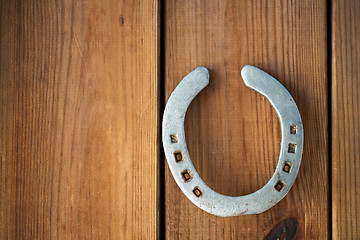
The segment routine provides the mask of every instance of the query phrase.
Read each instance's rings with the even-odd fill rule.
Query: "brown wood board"
[[[341,1],[333,0],[332,3],[332,129],[332,217],[333,239],[360,239],[360,129],[360,117],[359,113],[360,99],[360,31],[360,2],[356,0],[349,0]]]
[[[1,88],[0,92],[1,110],[1,147],[0,239],[155,239],[158,231],[158,167],[159,143],[158,52],[158,2],[104,0],[75,1],[1,1],[1,63],[0,68]]]
[[[223,194],[234,196],[248,194],[263,186],[270,178],[275,169],[280,148],[280,125],[274,110],[266,99],[252,90],[245,87],[240,75],[243,66],[249,64],[259,67],[279,80],[290,91],[298,106],[304,123],[305,145],[301,168],[295,184],[285,199],[265,213],[259,215],[225,218],[213,216],[201,210],[191,203],[181,192],[173,179],[167,165],[165,169],[165,230],[167,239],[252,239],[271,238],[279,235],[301,239],[327,239],[329,235],[329,203],[328,192],[329,188],[328,121],[328,104],[326,2],[322,1],[207,1],[180,1],[170,0],[165,2],[165,94],[166,100],[181,79],[194,68],[201,65],[210,69],[210,84],[194,100],[188,110],[185,123],[186,138],[192,162],[205,182],[213,189]]]

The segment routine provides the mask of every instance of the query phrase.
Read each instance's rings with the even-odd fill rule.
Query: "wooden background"
[[[360,239],[360,89],[360,2],[356,0],[310,1],[216,0],[163,0],[134,1],[124,0],[65,0],[59,1],[1,0],[0,5],[1,18],[0,73],[0,156],[0,239],[286,239]],[[259,215],[224,218],[213,216],[194,206],[178,188],[165,161],[160,137],[161,115],[167,99],[181,79],[197,66],[202,65],[210,69],[210,83],[190,105],[185,123],[187,143],[194,165],[206,183],[220,193],[235,196],[251,193],[264,185],[270,178],[276,166],[281,139],[279,122],[269,102],[257,93],[245,87],[240,75],[241,68],[247,64],[257,66],[278,79],[290,92],[298,105],[304,124],[305,142],[301,168],[293,188],[281,202],[266,212]]]

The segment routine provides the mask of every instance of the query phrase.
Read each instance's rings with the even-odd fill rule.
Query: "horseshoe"
[[[205,184],[195,169],[190,158],[185,138],[184,123],[185,115],[188,107],[196,95],[209,84],[209,71],[204,67],[198,67],[182,79],[169,98],[164,111],[162,129],[162,137],[163,145],[168,164],[174,178],[180,188],[190,201],[203,210],[211,214],[223,217],[256,214],[261,213],[269,209],[279,202],[288,193],[294,182],[298,173],[301,161],[303,146],[303,127],[300,114],[294,100],[287,90],[274,78],[258,68],[247,65],[240,72],[246,86],[258,92],[266,97],[276,111],[281,124],[281,134],[282,138],[279,158],[275,172],[265,186],[253,193],[247,195],[235,197],[222,195],[213,190]]]

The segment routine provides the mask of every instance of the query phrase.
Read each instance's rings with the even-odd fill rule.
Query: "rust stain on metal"
[[[177,143],[178,141],[177,135],[176,134],[172,134],[170,135],[171,143]]]
[[[199,187],[195,187],[193,190],[193,194],[194,193],[197,198],[198,196],[198,198],[202,196],[202,192],[200,188]]]
[[[290,172],[292,165],[290,162],[286,161],[283,167],[283,171],[289,173],[290,173]]]
[[[176,163],[182,162],[183,160],[183,155],[181,151],[175,151],[174,154],[174,156]]]
[[[297,229],[299,223],[297,219],[293,217],[280,221],[282,222],[277,223],[273,228],[264,238],[264,240],[291,240],[295,237]]]
[[[276,184],[274,188],[278,191],[281,192],[279,191],[283,191],[281,190],[285,187],[285,183],[283,181],[279,180]]]
[[[190,171],[191,170],[186,169],[185,170],[181,172],[182,177],[185,182],[189,182],[193,177]]]
[[[239,216],[244,215],[248,212],[248,209],[246,209],[246,210],[240,213]]]

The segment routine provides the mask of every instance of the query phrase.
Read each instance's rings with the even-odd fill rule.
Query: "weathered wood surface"
[[[300,239],[327,239],[329,235],[329,203],[328,109],[327,46],[326,1],[215,1],[184,1],[168,0],[165,7],[165,94],[167,99],[181,79],[195,67],[201,65],[206,66],[210,71],[210,84],[193,102],[188,110],[185,129],[190,155],[195,166],[205,182],[216,191],[233,196],[251,193],[264,185],[270,178],[276,166],[280,145],[280,126],[276,115],[268,101],[255,92],[245,87],[239,73],[243,66],[249,64],[259,67],[278,79],[290,92],[298,105],[304,123],[305,143],[302,165],[297,179],[290,193],[278,204],[268,211],[260,215],[225,218],[213,216],[199,209],[188,200],[179,189],[166,165],[165,202],[166,238],[171,239],[259,239],[279,236],[296,237]]]
[[[300,239],[328,239],[331,235],[335,239],[359,239],[360,210],[359,171],[359,77],[360,4],[356,0],[332,1],[330,12],[325,1],[237,1],[233,0],[221,1],[165,1],[163,22],[165,46],[159,50],[160,1],[123,1],[107,0],[23,1],[1,1],[0,43],[0,170],[0,239],[156,239],[164,232],[167,239],[271,239],[280,235]],[[266,184],[276,165],[280,144],[280,127],[276,115],[267,100],[243,85],[240,72],[245,63],[257,66],[274,76],[290,91],[299,107],[305,128],[305,148],[299,176],[288,196],[267,212],[256,216],[221,218],[207,214],[190,203],[178,188],[165,164],[165,185],[165,222],[158,210],[164,206],[159,192],[159,126],[160,90],[165,88],[165,101],[183,76],[199,65],[208,66],[211,75],[210,84],[191,104],[186,119],[187,140],[193,163],[207,184],[218,192],[234,196],[251,193]],[[159,85],[159,54],[162,50],[165,57],[164,86]],[[331,39],[327,39],[329,28],[327,17],[331,20]]]
[[[332,214],[333,239],[360,239],[360,112],[359,114],[360,99],[360,2],[356,0],[347,0],[343,1],[333,0],[332,3],[332,205],[333,209]]]
[[[0,239],[155,239],[157,235],[158,165],[158,115],[158,1],[122,1],[112,0],[98,1],[94,0],[84,1],[1,1],[1,57],[0,72],[1,84],[0,97],[1,135]]]

